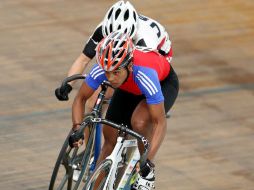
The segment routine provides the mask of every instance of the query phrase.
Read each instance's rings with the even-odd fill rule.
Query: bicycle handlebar
[[[145,149],[140,160],[141,162],[141,166],[143,166],[143,163],[144,165],[147,158],[147,156],[149,149],[150,146],[148,140],[144,137],[136,132],[128,128],[124,125],[123,124],[121,125],[114,123],[105,119],[99,118],[93,118],[92,121],[94,123],[100,123],[108,125],[114,128],[131,135],[132,136],[136,138],[143,143]]]
[[[78,79],[85,79],[86,77],[86,75],[79,74],[75,74],[75,75],[70,76],[66,78],[62,81],[61,87],[65,86],[67,83]]]
[[[84,79],[88,76],[86,74],[84,75],[80,74],[77,74],[70,76],[66,78],[62,81],[61,87],[65,86],[66,84],[72,81],[80,79]],[[105,85],[110,87],[114,89],[116,89],[110,84],[111,83],[105,80],[101,85]]]

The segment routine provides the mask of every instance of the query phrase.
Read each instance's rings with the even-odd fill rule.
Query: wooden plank
[[[156,181],[157,189],[168,190],[254,190],[254,147],[253,143],[254,131],[254,121],[253,117],[254,107],[254,60],[254,14],[253,10],[254,2],[250,0],[237,1],[217,0],[213,1],[185,0],[180,1],[174,0],[169,1],[161,0],[156,1],[148,0],[140,1],[131,1],[139,12],[155,19],[164,25],[172,38],[174,53],[173,65],[179,76],[181,88],[179,97],[171,113],[172,117],[168,121],[168,130],[163,144],[156,158]],[[25,0],[13,1],[1,0],[0,5],[0,67],[1,71],[0,82],[0,151],[0,189],[11,190],[43,190],[47,189],[53,166],[60,148],[71,125],[71,102],[58,102],[54,96],[54,90],[65,76],[69,67],[82,50],[85,42],[96,26],[102,19],[107,10],[114,1],[97,1],[79,0],[73,1],[49,0],[39,1]],[[73,101],[78,85],[69,98]]]

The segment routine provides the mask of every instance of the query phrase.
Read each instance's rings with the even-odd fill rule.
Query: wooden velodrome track
[[[172,117],[168,121],[168,128],[166,138],[156,158],[157,184],[157,189],[164,190],[254,190],[254,48],[254,0],[216,0],[212,1],[188,0],[133,0],[132,2],[138,11],[157,20],[165,26],[171,36],[174,49],[174,56],[173,65],[179,76],[181,88],[179,97],[171,113]],[[71,114],[70,109],[76,90],[72,94],[69,102],[58,102],[54,96],[54,90],[65,76],[72,62],[79,54],[83,48],[83,44],[102,18],[113,0],[99,0],[95,1],[83,0],[68,1],[64,0],[43,0],[39,1],[31,0],[0,0],[0,7],[0,107],[0,190],[43,190],[47,189],[53,166],[60,147],[71,125]]]

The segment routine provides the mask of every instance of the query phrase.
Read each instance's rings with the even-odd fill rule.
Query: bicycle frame
[[[106,158],[107,160],[111,160],[112,163],[111,168],[109,173],[108,178],[106,181],[107,187],[104,187],[104,189],[108,188],[113,190],[113,186],[115,185],[119,163],[121,163],[123,159],[124,159],[122,155],[123,151],[127,148],[133,147],[135,148],[133,154],[127,163],[129,163],[128,164],[122,176],[120,181],[117,185],[117,189],[124,189],[125,185],[126,187],[127,182],[131,175],[131,174],[137,163],[140,159],[140,154],[138,148],[137,140],[136,139],[130,140],[125,140],[124,137],[118,137],[117,139],[117,143],[111,155]]]
[[[144,165],[146,160],[149,147],[149,143],[144,137],[133,131],[127,128],[127,126],[117,124],[107,120],[101,118],[101,112],[103,103],[105,98],[105,94],[108,87],[112,87],[108,81],[104,81],[101,85],[101,89],[91,113],[85,117],[79,129],[74,133],[78,136],[84,133],[85,128],[92,125],[92,130],[91,135],[94,137],[89,138],[88,149],[84,150],[90,152],[85,152],[85,154],[89,154],[89,156],[82,157],[81,165],[82,171],[74,188],[76,190],[79,186],[85,172],[87,172],[88,161],[90,160],[92,151],[94,154],[94,166],[89,165],[90,172],[94,170],[94,167],[99,155],[100,147],[100,142],[101,134],[98,135],[98,130],[101,124],[105,124],[111,127],[118,129],[120,133],[119,137],[118,137],[116,146],[112,154],[107,159],[113,164],[110,168],[110,174],[106,180],[106,181],[110,188],[110,190],[113,190],[113,186],[117,185],[121,190],[123,190],[127,183],[130,178],[133,171],[136,167],[137,162],[140,161],[140,168]],[[115,182],[117,175],[119,165],[123,160],[125,152],[128,148],[133,149],[133,154],[128,158],[128,163],[123,172],[121,179],[116,183]],[[53,189],[55,181],[61,160],[63,155],[59,154],[58,161],[53,173],[50,184],[50,189]],[[68,82],[79,79],[85,79],[85,76],[78,74],[67,78],[63,80],[62,86],[66,85]],[[66,171],[65,178],[68,177],[68,185],[67,189],[71,190],[72,184],[72,171]],[[144,152],[141,157],[138,149],[138,145],[137,140],[141,141],[144,146]],[[124,136],[120,136],[124,134],[124,135],[129,134],[137,139],[127,140]],[[71,166],[74,170],[75,165],[71,161]],[[67,145],[67,144],[62,148],[64,152]],[[68,142],[68,136],[65,142]],[[95,143],[97,146],[93,147]],[[67,182],[65,180],[63,183]],[[89,180],[86,182],[89,183]],[[97,133],[97,137],[95,137]],[[69,164],[67,168],[69,168]],[[94,149],[97,148],[97,150]]]
[[[49,190],[53,190],[56,189],[60,190],[64,189],[71,190],[76,190],[80,187],[81,183],[86,181],[86,180],[94,169],[100,152],[101,146],[101,128],[100,123],[92,122],[93,118],[101,118],[101,112],[105,97],[105,94],[108,87],[112,87],[108,81],[104,81],[101,85],[101,90],[98,96],[94,106],[92,112],[85,116],[80,127],[78,131],[73,132],[73,130],[70,131],[66,138],[57,158],[51,177],[49,185]],[[90,131],[88,137],[87,141],[84,146],[76,147],[74,148],[70,147],[68,142],[70,135],[76,135],[77,138],[81,137],[84,133],[86,128]],[[84,79],[87,77],[79,74],[68,77],[62,81],[62,87],[66,85],[69,82],[79,79]],[[77,178],[74,179],[74,171],[80,171]],[[94,159],[92,162],[92,156]]]
[[[92,111],[91,113],[92,113],[94,117],[100,117],[101,115],[102,106],[104,102],[106,92],[108,87],[109,87],[113,88],[108,81],[104,81],[101,85],[101,90],[98,96]],[[94,156],[94,160],[91,166],[90,170],[91,172],[95,169],[96,163],[98,159],[101,149],[101,140],[102,132],[101,127],[99,123],[97,123],[95,131],[95,139]],[[69,82],[79,79],[85,79],[86,77],[85,75],[77,74],[66,78],[66,79],[63,80],[62,85],[63,86],[64,86]]]
[[[127,126],[121,125],[116,124],[105,119],[97,118],[95,118],[91,120],[94,123],[101,123],[110,126],[119,130],[119,135],[117,139],[117,142],[113,150],[113,152],[104,160],[107,161],[107,160],[111,163],[110,165],[110,169],[107,176],[105,181],[105,185],[102,190],[111,190],[116,189],[123,190],[128,186],[127,182],[131,180],[133,170],[136,170],[136,164],[140,161],[141,168],[144,165],[147,158],[148,148],[149,150],[149,145],[148,141],[144,137],[133,131],[127,128]],[[132,153],[128,160],[127,165],[119,181],[116,183],[118,175],[118,171],[119,167],[123,161],[126,153],[125,149],[126,150],[130,148],[133,148]],[[139,151],[138,146],[137,139],[139,140],[143,143],[145,150],[141,157]],[[126,134],[130,134],[132,136],[136,138],[136,139],[132,139],[128,140],[126,138]],[[94,172],[95,176],[96,176],[96,171]],[[89,181],[88,183],[88,187],[86,188],[89,188]],[[91,180],[93,177],[92,175]]]

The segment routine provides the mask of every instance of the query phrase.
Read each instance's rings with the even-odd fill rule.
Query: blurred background
[[[173,44],[174,55],[172,64],[179,77],[181,87],[179,96],[171,112],[171,116],[168,120],[168,130],[163,144],[156,158],[156,185],[159,190],[254,190],[254,43],[254,0],[156,0],[131,0],[137,11],[160,22],[169,33]],[[0,0],[0,7],[0,118],[0,189],[11,190],[46,190],[48,186],[52,170],[60,148],[71,126],[71,104],[79,87],[77,84],[68,102],[59,102],[54,95],[54,91],[59,85],[73,62],[82,51],[85,43],[108,9],[116,1],[110,0],[98,0],[94,1],[84,0]]]

